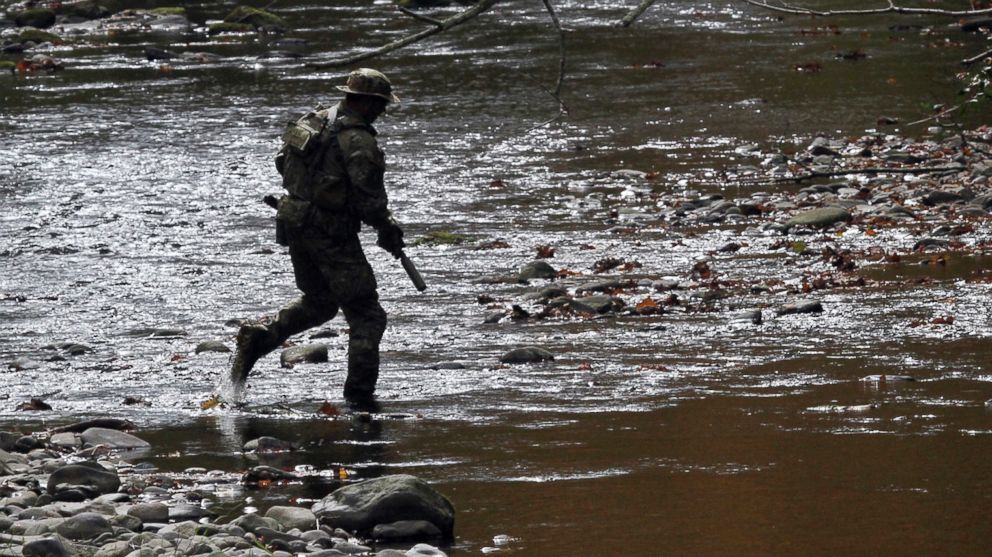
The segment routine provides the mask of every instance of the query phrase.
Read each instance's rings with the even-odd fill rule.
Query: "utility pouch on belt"
[[[288,229],[295,229],[303,227],[309,224],[312,216],[312,204],[307,201],[287,195],[280,197],[277,208],[276,221],[276,241],[281,245],[286,245],[286,233]]]

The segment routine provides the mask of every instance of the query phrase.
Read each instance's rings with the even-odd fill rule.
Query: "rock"
[[[883,158],[888,162],[892,162],[902,164],[916,164],[922,162],[924,159],[906,152],[894,151],[885,154]]]
[[[421,520],[408,520],[406,521],[400,521],[388,524],[380,524],[375,526],[372,532],[372,540],[390,542],[409,541],[418,541],[436,539],[441,537],[442,533],[435,525],[430,522]]]
[[[82,447],[82,441],[79,435],[74,433],[66,432],[64,433],[54,433],[49,439],[49,443],[58,447],[67,448],[78,448]]]
[[[452,539],[455,510],[449,500],[418,478],[408,475],[390,475],[339,488],[314,505],[312,509],[323,524],[359,533],[370,533],[377,524],[389,524],[404,520],[421,520],[429,522],[438,528],[445,539]]]
[[[24,544],[22,551],[23,557],[69,557],[72,555],[59,538],[45,538],[31,541]]]
[[[439,549],[430,545],[421,543],[416,545],[405,553],[405,557],[447,557],[447,555]]]
[[[116,473],[107,470],[97,464],[90,462],[82,462],[80,463],[67,465],[57,469],[49,476],[47,487],[48,493],[54,495],[57,491],[57,487],[61,485],[85,486],[101,494],[114,493],[120,486],[120,479]]]
[[[90,428],[100,428],[111,429],[121,431],[132,431],[138,428],[131,420],[111,418],[97,418],[51,429],[51,432],[56,433],[66,432],[81,433]]]
[[[134,549],[128,541],[117,541],[104,545],[97,550],[93,557],[124,557],[131,553]]]
[[[755,325],[761,324],[763,320],[761,310],[751,310],[742,313],[734,317],[732,321],[739,322],[749,322]]]
[[[106,532],[112,532],[112,528],[107,518],[103,515],[92,512],[84,512],[68,518],[54,529],[55,531],[62,536],[71,540],[86,540],[94,538]]]
[[[168,507],[168,520],[172,522],[197,521],[202,518],[213,516],[213,514],[208,510],[196,505],[188,503],[183,503]]]
[[[268,11],[247,6],[238,6],[231,11],[223,20],[228,23],[235,23],[250,24],[253,28],[270,27],[278,27],[284,29],[289,27],[286,21],[282,18]]]
[[[183,337],[189,334],[185,331],[180,329],[170,328],[140,328],[130,330],[125,333],[127,336],[136,337],[163,339]]]
[[[225,353],[230,353],[231,349],[223,343],[219,341],[204,341],[197,345],[194,350],[195,354],[200,354],[204,352]]]
[[[309,531],[317,528],[316,517],[312,511],[304,508],[288,506],[273,506],[266,512],[265,517],[274,519],[286,530],[298,529],[302,531]]]
[[[150,503],[139,503],[128,508],[126,514],[138,518],[143,522],[160,523],[164,523],[168,521],[170,513],[168,508],[164,503],[152,502]]]
[[[904,375],[896,375],[882,374],[880,375],[871,375],[863,377],[861,381],[874,383],[897,382],[911,382],[916,380],[913,377]]]
[[[269,466],[256,466],[245,474],[241,479],[242,483],[249,484],[256,484],[262,481],[276,481],[285,480],[287,481],[299,479],[297,475]]]
[[[576,295],[582,296],[581,295],[593,292],[605,292],[611,290],[622,288],[624,284],[618,280],[606,280],[604,281],[600,281],[576,288]],[[564,293],[558,295],[564,295]]]
[[[297,448],[293,443],[268,436],[264,436],[257,439],[251,440],[244,444],[243,449],[246,452],[256,452],[260,453],[283,452],[292,451]]]
[[[523,266],[518,273],[518,281],[523,282],[534,279],[545,279],[552,280],[557,277],[557,271],[551,265],[544,261],[532,261]]]
[[[215,35],[229,33],[254,33],[257,29],[252,25],[247,23],[227,22],[220,22],[209,25],[208,30],[208,35]]]
[[[148,61],[165,60],[169,60],[179,57],[176,53],[155,47],[148,46],[144,50],[144,55]]]
[[[577,312],[599,314],[606,313],[615,308],[615,299],[607,295],[596,295],[573,299],[570,303],[570,307]]]
[[[787,231],[795,226],[825,227],[840,222],[849,222],[852,218],[849,212],[842,208],[838,207],[823,207],[825,208],[814,209],[797,215],[788,220],[784,225]]]
[[[18,27],[32,27],[40,29],[44,29],[50,27],[55,24],[56,18],[56,14],[53,10],[45,8],[35,8],[21,11],[13,15],[13,19]]]
[[[259,528],[269,528],[277,531],[281,526],[275,519],[263,517],[253,513],[248,513],[232,521],[230,524],[241,528],[247,532],[254,532]]]
[[[822,303],[818,301],[808,301],[784,305],[776,310],[776,315],[780,316],[794,314],[801,314],[820,313],[824,311],[823,308]]]
[[[319,344],[302,345],[289,348],[282,352],[280,358],[280,365],[284,368],[289,368],[301,363],[319,363],[328,361],[328,346],[325,344]]]
[[[952,203],[964,200],[964,197],[956,193],[938,190],[934,190],[929,192],[921,198],[922,204],[929,206],[934,206],[947,203]]]
[[[742,246],[735,242],[731,242],[719,247],[716,251],[719,253],[734,253],[740,250]]]
[[[91,427],[83,432],[81,435],[84,445],[92,446],[99,445],[104,445],[114,449],[133,449],[146,448],[151,447],[149,443],[133,435],[118,430],[99,427]]]
[[[499,360],[503,363],[515,364],[522,363],[531,363],[545,361],[554,359],[553,354],[547,350],[536,346],[527,346],[511,350],[505,353]]]

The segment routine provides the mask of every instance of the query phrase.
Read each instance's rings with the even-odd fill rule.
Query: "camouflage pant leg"
[[[341,306],[350,327],[350,336],[348,354],[348,374],[344,389],[345,397],[350,399],[370,397],[374,392],[377,381],[380,361],[379,350],[380,342],[386,327],[387,315],[376,298],[363,300],[359,303],[353,303]]]
[[[357,234],[335,241],[319,235],[301,237],[298,242],[291,240],[290,250],[293,262],[297,285],[304,293],[304,298],[311,298],[323,307],[341,308],[350,327],[348,366],[348,376],[345,387],[345,395],[350,398],[370,396],[374,391],[378,375],[379,361],[379,345],[386,326],[387,317],[378,300],[377,285],[374,274],[363,252]]]

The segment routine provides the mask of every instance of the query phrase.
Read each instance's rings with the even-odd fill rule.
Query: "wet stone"
[[[127,510],[127,514],[137,518],[144,522],[167,522],[169,518],[169,509],[165,504],[152,502],[153,503],[139,503],[132,506]]]
[[[806,301],[791,304],[787,304],[781,307],[776,310],[776,315],[781,316],[795,314],[805,314],[822,313],[824,310],[821,301]]]
[[[62,536],[71,540],[82,540],[94,538],[106,532],[112,532],[112,528],[107,518],[103,515],[91,512],[84,512],[68,518],[61,524],[56,527],[56,532]]]
[[[289,368],[302,363],[320,363],[328,361],[328,346],[325,344],[315,344],[296,346],[285,350],[281,353],[280,360],[280,365],[284,368]]]
[[[115,492],[120,486],[120,480],[117,474],[109,471],[94,463],[85,462],[83,463],[67,465],[58,469],[49,476],[47,491],[51,494],[55,494],[59,485],[66,484],[73,486],[86,486],[101,494]]]
[[[120,431],[112,429],[94,427],[88,429],[82,433],[81,437],[84,444],[89,446],[104,445],[114,449],[136,449],[150,447],[149,443],[133,435]]]
[[[912,382],[916,379],[910,376],[902,375],[881,374],[879,375],[871,375],[863,377],[860,381],[872,383],[885,383]]]
[[[227,353],[231,352],[231,349],[223,343],[219,341],[204,341],[197,345],[194,350],[195,354],[200,354],[205,352],[218,353]]]
[[[532,363],[541,362],[554,359],[554,355],[549,351],[539,347],[529,346],[514,349],[507,352],[501,356],[500,361],[503,363],[515,364],[524,363]]]
[[[523,266],[518,273],[518,281],[523,282],[534,279],[553,279],[557,277],[557,272],[549,263],[542,261],[532,261]]]
[[[24,557],[68,557],[72,555],[59,538],[46,538],[44,539],[34,540],[24,544],[22,551]]]
[[[421,543],[416,545],[405,553],[406,557],[447,557],[447,554],[436,547],[426,544]]]
[[[452,538],[455,511],[449,500],[420,479],[407,475],[391,475],[346,486],[336,490],[314,505],[312,509],[324,525],[361,533],[369,533],[377,524],[386,524],[404,520],[424,520],[432,523],[440,530],[445,538]]]
[[[251,440],[244,444],[243,449],[246,452],[270,453],[275,452],[286,452],[296,450],[296,445],[290,442],[267,436],[264,436],[257,439]]]
[[[285,530],[291,530],[296,528],[302,531],[309,531],[317,527],[316,517],[312,511],[304,508],[288,506],[273,506],[266,512],[265,517],[275,519]]]
[[[433,524],[426,521],[409,520],[407,521],[398,521],[393,523],[376,525],[372,533],[372,538],[378,541],[396,542],[401,541],[419,541],[440,538],[442,534],[440,530]]]
[[[814,209],[797,215],[787,221],[784,225],[786,229],[790,229],[796,226],[824,227],[840,222],[846,222],[850,221],[852,217],[848,211],[839,207],[825,207],[818,209]]]
[[[573,299],[570,303],[571,308],[577,312],[599,314],[606,313],[614,309],[615,301],[613,297],[606,295],[596,295]]]

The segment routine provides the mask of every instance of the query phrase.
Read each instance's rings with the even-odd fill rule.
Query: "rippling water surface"
[[[264,433],[301,442],[308,451],[278,458],[278,465],[350,470],[354,479],[404,471],[432,480],[459,508],[455,556],[498,551],[526,555],[780,554],[976,554],[988,536],[990,434],[989,285],[965,279],[989,260],[961,257],[942,269],[911,264],[861,269],[876,287],[824,291],[824,315],[771,318],[773,306],[797,300],[783,293],[740,293],[721,301],[716,311],[482,324],[488,310],[478,295],[538,311],[523,295],[541,286],[491,280],[515,274],[541,244],[555,247],[554,267],[583,273],[571,285],[604,278],[677,279],[688,285],[693,264],[705,256],[722,280],[795,282],[826,264],[773,250],[777,238],[748,222],[686,230],[653,222],[654,194],[713,191],[732,200],[760,190],[729,179],[758,164],[736,149],[750,144],[795,151],[818,133],[854,137],[876,128],[880,115],[910,121],[928,114],[930,104],[955,101],[954,63],[982,47],[949,24],[910,19],[908,29],[891,29],[892,19],[783,19],[731,2],[661,2],[628,30],[614,26],[626,9],[609,2],[561,3],[569,56],[563,98],[570,116],[540,128],[558,109],[545,89],[554,86],[558,46],[542,4],[513,1],[457,29],[371,63],[391,77],[404,103],[378,125],[387,155],[391,203],[412,240],[444,229],[469,236],[461,245],[425,244],[409,249],[431,288],[419,295],[387,254],[369,249],[391,325],[385,336],[379,394],[386,416],[369,424],[316,417],[314,411],[325,399],[340,405],[347,324],[333,320],[329,364],[280,369],[276,354],[257,365],[244,410],[199,410],[227,369],[227,355],[191,352],[204,339],[234,344],[230,319],[267,315],[295,296],[289,259],[273,241],[271,212],[258,199],[279,189],[272,160],[284,122],[318,102],[331,103],[345,72],[306,70],[303,58],[263,58],[269,39],[133,34],[85,35],[50,52],[67,66],[55,75],[0,76],[0,231],[0,362],[18,367],[2,374],[0,416],[6,428],[24,428],[98,415],[126,416],[140,423],[157,449],[148,459],[172,471],[195,465],[235,472],[253,464],[240,454],[241,443]],[[309,43],[297,53],[313,57],[353,53],[401,36],[421,25],[394,13],[389,3],[274,6]],[[532,343],[556,353],[552,364],[506,367],[498,359],[509,348]],[[141,52],[147,45],[222,56],[208,63],[146,62]],[[895,229],[870,237],[852,229],[855,245],[910,249],[918,237]],[[282,500],[285,491],[220,493],[231,506]],[[643,265],[628,273],[593,275],[592,263],[610,255]],[[41,395],[55,408],[47,413],[16,412],[16,404]],[[93,351],[62,359],[47,345],[81,342]],[[317,479],[292,495],[319,498],[333,483]],[[189,10],[195,22],[225,15],[210,4]],[[732,321],[735,312],[765,310],[764,324]],[[610,174],[622,168],[658,173],[650,182]],[[868,375],[910,375],[915,382],[862,381]],[[990,239],[986,221],[966,240],[975,246]],[[933,281],[926,287],[906,288],[902,279],[923,274]],[[956,316],[952,327],[916,326],[942,315]],[[735,255],[711,254],[732,239],[745,246]],[[643,287],[622,293],[631,305],[653,293]],[[647,224],[632,234],[616,234],[616,224]],[[835,55],[861,49],[868,57],[854,62]],[[820,72],[798,72],[796,66],[815,62]],[[497,239],[509,247],[476,249]],[[760,186],[769,193],[798,186]]]

